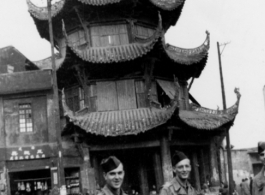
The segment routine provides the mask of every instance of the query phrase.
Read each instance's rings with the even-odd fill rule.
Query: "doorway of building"
[[[10,189],[11,195],[48,195],[51,188],[51,178],[50,169],[45,169],[41,170],[35,170],[27,171],[11,172],[9,173],[10,187]]]
[[[65,168],[64,173],[65,171],[65,182],[67,191],[67,195],[72,195],[81,193],[80,192],[80,168],[78,167],[73,167],[69,168]]]
[[[101,160],[109,156],[113,155],[120,159],[124,166],[125,175],[123,185],[122,187],[125,192],[130,195],[133,194],[146,194],[150,192],[154,188],[156,188],[156,182],[154,162],[153,157],[154,159],[154,153],[158,151],[158,148],[140,148],[136,149],[117,150],[92,153],[93,165],[95,169],[96,175],[96,179],[99,187],[103,187],[105,183],[102,170],[100,166]]]

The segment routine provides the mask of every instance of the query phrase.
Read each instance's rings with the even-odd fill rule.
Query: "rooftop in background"
[[[20,72],[32,70],[38,70],[39,68],[26,57],[14,47],[12,46],[6,46],[8,47],[1,48],[0,51],[0,74],[5,73]]]

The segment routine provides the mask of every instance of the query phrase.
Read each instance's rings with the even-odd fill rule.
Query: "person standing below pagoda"
[[[252,195],[265,195],[265,175],[264,177],[265,169],[265,142],[259,142],[258,145],[258,152],[260,159],[261,163],[262,161],[263,166],[260,172],[254,177],[252,185]]]
[[[111,156],[107,158],[102,160],[101,165],[103,171],[103,175],[106,183],[104,187],[96,194],[98,195],[127,195],[121,188],[121,186],[123,182],[125,173],[123,167],[123,165],[119,159],[114,156]]]
[[[160,192],[160,195],[195,195],[197,194],[195,190],[191,185],[188,180],[191,171],[191,167],[189,158],[182,152],[178,151],[176,151],[173,156],[172,159],[173,170],[175,174],[175,176],[172,181],[165,183],[162,188]]]

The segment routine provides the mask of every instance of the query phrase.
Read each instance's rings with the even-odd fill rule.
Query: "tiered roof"
[[[219,128],[226,124],[232,124],[238,112],[240,97],[240,95],[237,89],[234,90],[237,95],[237,102],[231,107],[224,110],[215,110],[193,105],[190,110],[179,110],[179,103],[176,95],[174,95],[171,105],[163,108],[159,108],[153,107],[124,110],[94,112],[90,112],[86,109],[76,112],[70,110],[65,101],[64,93],[62,99],[65,116],[67,116],[74,125],[78,126],[88,133],[105,136],[114,136],[135,135],[151,130],[161,125],[165,124],[173,117],[183,122],[190,127],[202,130],[214,130]]]
[[[74,58],[84,62],[83,65],[89,65],[94,64],[100,67],[100,64],[125,63],[125,62],[139,59],[143,56],[149,54],[155,56],[159,54],[159,59],[162,62],[155,65],[158,70],[160,65],[169,67],[180,79],[187,80],[191,77],[199,77],[206,64],[210,43],[210,37],[208,32],[206,32],[206,39],[199,47],[188,49],[178,47],[165,43],[164,35],[171,25],[175,25],[181,13],[185,0],[147,0],[145,1],[135,0],[62,0],[52,5],[52,13],[54,30],[56,42],[55,45],[60,49],[60,54],[56,61],[56,67],[58,68],[67,60],[66,56],[69,54]],[[87,109],[76,112],[71,111],[66,104],[64,96],[62,100],[65,114],[73,124],[83,129],[88,133],[105,136],[111,136],[134,135],[150,130],[167,123],[174,116],[179,122],[192,128],[207,130],[212,130],[217,129],[226,124],[233,122],[237,114],[240,94],[235,105],[228,109],[224,110],[213,110],[194,105],[189,110],[180,110],[178,99],[174,95],[169,98],[173,101],[169,106],[162,108],[153,107],[124,110],[101,111],[91,112]],[[93,47],[83,36],[76,36],[70,33],[77,32],[81,34],[85,34],[87,25],[94,24],[101,22],[100,17],[94,17],[98,14],[102,14],[105,18],[104,22],[110,22],[119,20],[123,20],[129,23],[132,36],[129,43],[122,45]],[[33,18],[41,36],[48,39],[48,13],[47,8],[39,8],[27,0],[29,11]],[[134,27],[138,19],[145,21],[154,27],[154,33],[147,38],[137,37]],[[49,58],[35,63],[42,67],[47,68],[51,62]],[[121,13],[117,12],[112,16],[111,9],[126,7]],[[136,14],[127,8],[127,4],[135,8]],[[107,10],[111,16],[109,20],[103,13]],[[142,13],[147,13],[147,10],[151,11],[150,16]]]
[[[168,1],[162,0],[149,0],[152,4],[156,6],[162,10],[168,11],[172,11],[184,5],[185,0],[166,0]],[[48,11],[47,7],[39,7],[35,5],[29,0],[27,0],[28,8],[29,12],[36,18],[39,20],[48,20]],[[74,1],[80,2],[87,5],[96,6],[101,6],[118,3],[125,0],[76,0]],[[52,17],[54,17],[61,11],[62,11],[67,0],[61,0],[53,4],[51,9],[52,11]]]
[[[203,130],[213,130],[218,128],[225,124],[227,124],[233,122],[238,112],[240,98],[241,96],[238,90],[239,89],[235,89],[235,93],[237,94],[237,100],[235,104],[229,108],[224,110],[218,110],[220,109],[215,110],[202,107],[199,106],[194,104],[191,108],[191,110],[182,110],[179,112],[179,116],[180,120],[187,124],[188,126]]]
[[[62,26],[61,33],[67,41],[67,48],[71,49],[76,56],[84,61],[92,63],[104,63],[123,62],[133,60],[142,57],[154,49],[156,45],[162,45],[162,56],[166,61],[173,66],[190,66],[187,68],[182,68],[186,75],[188,75],[187,79],[190,77],[199,77],[206,64],[208,54],[210,38],[208,31],[206,39],[201,46],[195,48],[189,49],[174,46],[169,44],[165,44],[164,39],[164,34],[166,30],[163,24],[168,17],[161,13],[159,22],[153,36],[149,37],[146,39],[139,39],[136,35],[133,42],[125,45],[102,47],[93,47],[84,42],[82,37],[73,43],[66,32],[64,33],[64,27],[61,23],[61,19],[67,19],[66,12],[62,11],[68,9],[66,4],[71,1],[62,0],[52,5],[52,15],[55,19],[55,25],[59,21],[58,25]],[[174,10],[184,5],[184,0],[171,0],[167,1],[161,0],[150,0],[150,6],[155,5],[156,9],[172,13],[180,11]],[[47,23],[37,22],[40,20],[48,20],[48,15],[47,8],[39,8],[34,5],[28,0],[29,11],[35,19],[36,24],[39,28],[37,29],[43,29],[39,26],[47,25]],[[73,0],[71,2],[77,4],[85,4],[91,6],[106,6],[110,4],[118,4],[122,2],[122,0]],[[62,58],[56,60],[56,67],[60,67],[64,60],[67,52],[64,49],[61,53]],[[47,67],[50,60],[46,59],[36,63],[42,67]],[[65,22],[65,28],[68,28],[67,22]],[[47,30],[48,27],[42,28]]]
[[[150,0],[153,4],[162,9],[165,10],[171,11],[177,8],[183,4],[185,0],[166,0],[168,1],[162,0]]]

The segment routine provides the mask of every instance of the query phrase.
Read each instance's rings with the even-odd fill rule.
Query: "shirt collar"
[[[190,184],[187,180],[185,185],[177,175],[175,178],[176,182],[174,182],[174,186],[175,190],[179,190],[181,187],[185,189],[188,188],[190,188],[191,185]]]
[[[108,185],[105,185],[102,189],[105,193],[107,195],[114,195],[111,190],[106,186]],[[120,189],[120,195],[126,195],[122,189]]]

